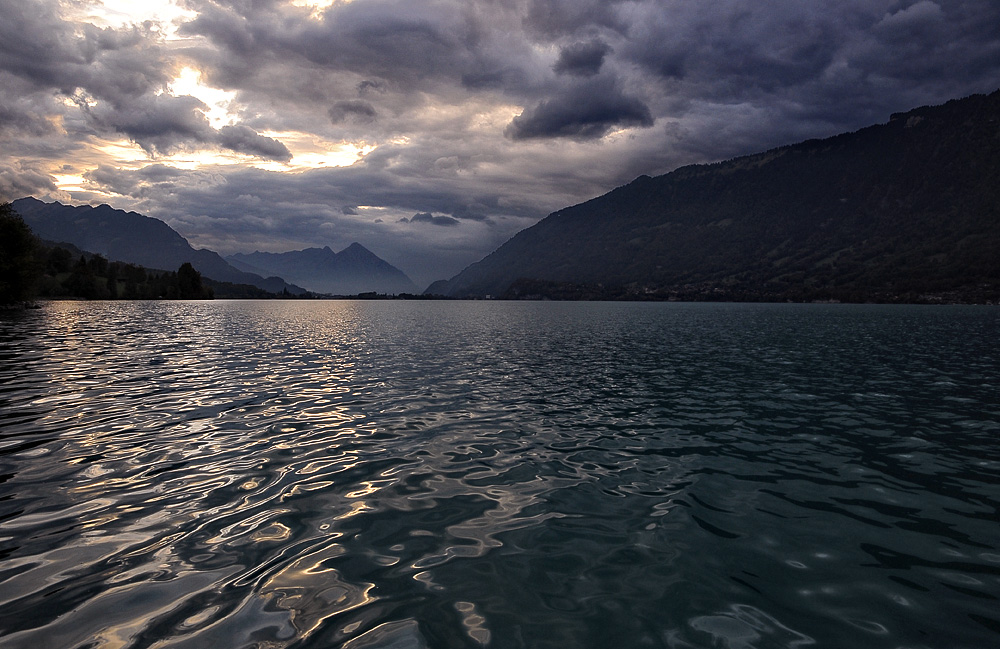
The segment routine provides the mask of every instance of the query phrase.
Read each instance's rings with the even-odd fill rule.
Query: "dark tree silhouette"
[[[189,262],[184,262],[177,271],[177,284],[180,299],[199,299],[204,298],[201,275]]]
[[[119,269],[120,264],[117,262],[113,262],[108,265],[107,276],[107,286],[110,299],[119,299],[118,281]]]
[[[81,256],[72,270],[70,276],[64,283],[65,288],[68,290],[71,296],[87,299],[96,299],[99,295],[96,278],[92,269],[88,264],[84,256]]]
[[[9,305],[30,300],[34,294],[35,281],[37,277],[33,253],[36,245],[35,237],[23,220],[12,208],[10,203],[2,203],[0,207],[0,305]]]
[[[72,253],[64,248],[57,246],[49,250],[48,258],[46,264],[46,271],[53,275],[70,271],[72,260]]]

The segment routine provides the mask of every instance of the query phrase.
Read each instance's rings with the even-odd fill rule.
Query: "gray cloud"
[[[624,33],[628,31],[628,20],[617,13],[615,5],[619,4],[624,0],[530,0],[528,14],[524,21],[528,29],[545,37],[552,38],[604,28]]]
[[[59,16],[57,3],[10,0],[0,0],[0,11],[5,18],[0,24],[0,68],[12,75],[29,81],[38,88],[51,88],[69,96],[81,89],[95,97],[120,104],[127,100],[159,89],[169,80],[158,35],[147,25],[133,25],[119,29],[99,28],[92,25],[69,23]]]
[[[451,227],[459,225],[460,221],[452,217],[441,215],[435,216],[429,213],[424,212],[415,214],[408,219],[401,219],[401,222],[418,223],[428,223],[436,226]]]
[[[322,20],[285,20],[289,10],[274,3],[234,3],[198,2],[199,16],[183,26],[182,33],[189,36],[204,36],[245,62],[276,54],[297,58],[315,65],[351,70],[371,77],[416,82],[413,73],[438,76],[455,70],[464,51],[463,36],[468,28],[463,23],[461,14],[444,5],[421,5],[401,0],[343,4],[325,13]]]
[[[655,121],[649,109],[640,99],[625,94],[611,79],[599,79],[572,86],[561,94],[541,102],[512,120],[504,133],[514,140],[561,137],[581,139],[594,139],[602,137],[615,127],[651,127]]]
[[[44,106],[47,102],[36,97],[21,97],[8,95],[0,97],[0,131],[28,134],[37,137],[45,136],[56,131],[56,126],[50,121],[46,119],[46,114],[37,104]]]
[[[59,192],[51,176],[38,168],[16,162],[12,163],[0,162],[0,202],[9,202],[25,196],[38,195],[51,195]]]
[[[120,107],[108,104],[100,104],[94,108],[88,108],[86,97],[78,97],[78,104],[92,119],[93,123],[102,128],[116,131],[125,135],[151,154],[172,152],[185,143],[204,143],[213,139],[215,133],[203,111],[208,108],[202,101],[190,96],[151,95],[138,98]]]
[[[292,159],[292,154],[284,144],[275,139],[258,134],[254,129],[241,125],[231,125],[220,128],[218,132],[219,143],[225,148],[236,152],[248,154],[271,160],[288,161]]]
[[[594,40],[585,42],[574,43],[561,49],[559,57],[553,68],[556,73],[583,76],[593,76],[599,72],[604,62],[605,56],[613,50],[609,45],[599,40]]]
[[[345,100],[336,102],[329,110],[328,113],[331,121],[335,124],[348,120],[352,120],[364,123],[370,122],[376,119],[377,115],[377,111],[369,102],[362,100]]]

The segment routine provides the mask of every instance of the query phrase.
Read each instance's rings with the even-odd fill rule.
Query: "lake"
[[[362,649],[723,647],[979,648],[1000,646],[1000,309],[994,307],[827,305],[341,301],[219,301],[211,302],[51,302],[34,311],[0,314],[0,648],[331,648]]]

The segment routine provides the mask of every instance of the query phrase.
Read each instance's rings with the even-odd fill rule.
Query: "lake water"
[[[1000,646],[1000,309],[987,307],[449,302],[51,302],[38,311],[0,314],[0,648],[332,648],[361,649],[722,647],[980,648]]]

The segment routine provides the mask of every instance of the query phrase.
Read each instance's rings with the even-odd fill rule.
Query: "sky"
[[[0,0],[0,201],[29,196],[71,204],[107,204],[162,219],[197,246],[227,254],[329,246],[337,252],[356,241],[407,273],[419,286],[450,277],[551,212],[596,197],[643,174],[656,176],[687,164],[717,161],[887,121],[891,113],[1000,88],[1000,0],[103,0]]]

